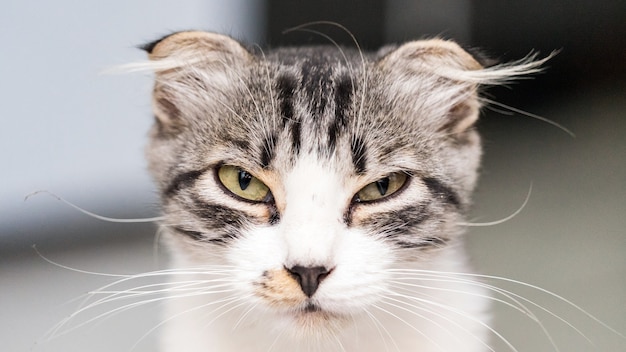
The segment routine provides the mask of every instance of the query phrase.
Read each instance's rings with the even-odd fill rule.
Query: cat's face
[[[460,223],[474,185],[480,156],[479,136],[470,128],[479,113],[475,82],[454,78],[454,73],[481,69],[478,63],[453,43],[436,40],[410,43],[362,57],[359,52],[330,48],[281,49],[264,55],[251,53],[230,38],[210,33],[187,32],[172,35],[147,48],[157,72],[154,96],[156,121],[148,151],[150,167],[161,191],[167,237],[178,266],[221,266],[230,268],[229,287],[247,306],[280,316],[298,329],[325,329],[366,310],[388,292],[393,278],[388,269],[408,266],[427,269],[449,248],[459,243]]]

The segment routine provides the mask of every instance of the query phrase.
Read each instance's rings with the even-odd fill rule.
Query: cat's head
[[[407,264],[427,268],[458,243],[462,223],[476,181],[481,151],[479,138],[473,127],[479,112],[478,85],[506,79],[508,75],[485,69],[470,55],[453,42],[441,40],[416,41],[370,54],[333,47],[279,49],[267,53],[253,52],[227,36],[201,32],[180,32],[146,46],[156,77],[154,93],[155,124],[148,149],[149,165],[161,193],[165,232],[178,265],[197,266],[223,265],[233,269],[231,287],[250,304],[284,317],[298,327],[315,329],[358,313],[375,303],[389,288],[389,269]]]

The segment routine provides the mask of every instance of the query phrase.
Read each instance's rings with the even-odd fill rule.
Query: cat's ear
[[[198,31],[185,31],[171,34],[152,42],[146,44],[140,47],[148,53],[150,60],[155,61],[167,59],[173,60],[174,59],[182,60],[193,63],[204,62],[216,62],[221,61],[226,64],[231,63],[235,63],[252,59],[250,52],[245,49],[239,42],[225,35],[215,33]],[[161,69],[167,69],[166,66]]]
[[[140,47],[147,52],[150,61],[146,64],[146,68],[153,70],[156,76],[153,98],[155,115],[161,127],[170,131],[178,131],[186,122],[184,116],[192,114],[205,105],[207,100],[216,100],[220,94],[225,94],[235,84],[239,82],[242,74],[255,60],[254,56],[237,41],[227,36],[219,34],[199,31],[188,31],[175,33]]]
[[[393,80],[395,89],[399,89],[410,95],[424,97],[428,95],[428,105],[443,109],[442,113],[446,116],[445,120],[436,121],[441,128],[453,133],[463,132],[473,125],[478,118],[480,106],[477,93],[477,88],[481,82],[473,73],[483,71],[483,66],[471,55],[454,42],[437,39],[408,42],[394,49],[388,48],[382,52],[378,65],[384,69]]]

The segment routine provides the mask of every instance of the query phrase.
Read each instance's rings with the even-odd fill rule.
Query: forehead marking
[[[266,168],[269,166],[275,155],[276,140],[276,136],[274,134],[270,134],[270,135],[266,137],[260,147],[261,151],[260,163],[262,168]]]
[[[353,136],[351,140],[351,148],[352,160],[354,167],[356,173],[360,175],[365,173],[366,171],[367,153],[367,149],[365,144],[362,138],[358,136]]]
[[[318,56],[308,58],[301,66],[302,85],[304,89],[311,113],[316,117],[323,116],[328,102],[327,94],[331,87],[331,78],[333,71],[332,65],[319,54]]]

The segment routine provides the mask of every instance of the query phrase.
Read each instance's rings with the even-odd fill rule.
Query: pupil
[[[246,190],[248,187],[252,179],[252,177],[248,172],[241,170],[238,173],[238,179],[241,190]]]
[[[383,196],[387,193],[389,185],[389,177],[384,178],[376,182],[376,185],[379,192],[381,196]]]

